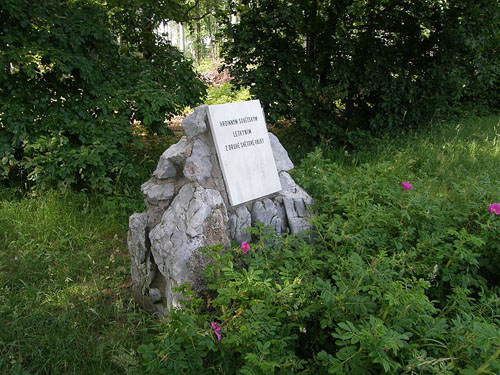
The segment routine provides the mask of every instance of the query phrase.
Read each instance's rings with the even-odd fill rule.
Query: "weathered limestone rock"
[[[251,216],[253,222],[260,222],[267,226],[273,227],[276,232],[281,233],[281,227],[282,221],[275,204],[272,200],[267,198],[257,201],[253,204]]]
[[[187,117],[183,120],[182,125],[184,132],[188,137],[193,137],[206,132],[208,129],[208,122],[206,118],[208,106],[204,104],[203,106],[197,107],[191,115]]]
[[[246,206],[238,206],[233,212],[229,219],[230,230],[231,238],[235,241],[239,243],[244,242],[251,242],[251,235],[244,229],[251,227],[252,220],[251,219],[251,215]]]
[[[143,194],[147,211],[147,227],[149,230],[155,227],[159,222],[163,213],[170,204],[175,194],[175,183],[167,180],[160,180],[153,177],[141,186],[141,190]]]
[[[164,307],[160,305],[156,306],[153,304],[159,300],[152,295],[150,287],[152,283],[156,278],[157,270],[156,264],[151,260],[151,252],[149,248],[149,241],[146,235],[147,217],[146,213],[141,214],[133,214],[129,219],[129,231],[127,240],[131,261],[131,276],[133,281],[132,292],[137,301],[147,310],[154,313],[155,312],[165,313]],[[150,295],[152,298],[145,297]]]
[[[288,155],[287,151],[285,149],[281,144],[278,139],[274,134],[270,133],[269,132],[269,136],[272,150],[278,172],[286,171],[290,170],[294,168],[294,166]]]
[[[311,226],[307,219],[308,217],[307,206],[312,205],[312,198],[299,186],[295,183],[289,174],[285,172],[280,172],[280,179],[282,186],[282,190],[279,196],[283,201],[289,228],[291,233],[294,234],[311,229]]]
[[[269,134],[272,149],[280,179],[282,191],[232,208],[230,203],[207,119],[207,106],[200,106],[182,124],[186,136],[162,154],[151,179],[142,185],[141,189],[146,207],[146,213],[132,215],[129,220],[128,244],[131,258],[131,269],[134,295],[137,301],[148,310],[163,315],[171,308],[182,307],[181,297],[173,290],[186,282],[197,294],[202,294],[206,286],[202,271],[209,261],[200,249],[204,247],[217,245],[230,246],[230,241],[251,242],[251,235],[246,230],[259,221],[271,227],[278,233],[297,233],[309,229],[307,206],[311,204],[312,199],[292,178],[287,172],[294,167],[286,151],[274,135]]]
[[[307,220],[307,206],[312,203],[312,199],[302,188],[298,187],[296,193],[286,192],[283,195],[283,201],[285,208],[287,218],[291,233],[294,234],[307,230],[311,229],[310,223]]]
[[[141,281],[135,286],[140,287],[141,291],[144,291],[151,281],[148,277],[146,263],[147,256],[149,255],[149,250],[147,247],[146,231],[147,217],[146,213],[137,214],[137,213],[129,217],[129,231],[127,241],[130,255],[132,259],[132,264],[131,268],[132,278],[134,280]]]
[[[195,292],[201,292],[205,286],[202,272],[209,260],[198,250],[203,247],[216,245],[221,243],[228,246],[230,241],[226,234],[227,212],[221,196],[218,191],[204,188],[193,183],[183,186],[178,194],[163,216],[160,223],[150,233],[151,251],[159,270],[167,281],[162,295],[166,297],[166,306],[181,307],[180,297],[172,289],[187,282]]]
[[[186,152],[187,140],[184,136],[179,142],[168,149],[162,154],[159,161],[156,169],[153,174],[153,176],[159,179],[165,179],[177,176],[177,168],[180,168],[186,158]]]
[[[189,180],[194,182],[195,181],[202,184],[212,175],[212,164],[210,159],[211,153],[210,147],[206,143],[199,139],[196,139],[193,144],[191,155],[187,158],[183,172],[184,176]]]
[[[150,204],[157,205],[161,201],[169,200],[174,196],[175,184],[171,182],[162,182],[152,179],[150,179],[145,183],[141,186],[141,190],[146,199]]]

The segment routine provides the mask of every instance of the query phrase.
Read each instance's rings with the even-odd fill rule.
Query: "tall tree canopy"
[[[153,30],[161,19],[180,17],[190,9],[179,1],[79,0],[49,0],[45,1],[3,0],[0,5],[0,179],[21,177],[31,184],[52,185],[56,183],[109,190],[114,177],[120,173],[130,173],[124,146],[133,140],[132,122],[139,120],[148,132],[168,132],[163,121],[187,106],[196,105],[204,91],[204,87],[193,72],[192,67],[177,50],[159,39]]]
[[[224,46],[225,61],[240,84],[250,86],[252,91],[264,103],[269,119],[276,120],[283,117],[295,119],[297,125],[311,136],[344,139],[352,129],[378,129],[382,127],[406,126],[425,122],[440,112],[448,111],[460,100],[465,99],[498,107],[500,94],[500,19],[498,0],[381,0],[241,0],[229,2],[240,21],[234,25],[228,16],[225,22],[226,42]]]

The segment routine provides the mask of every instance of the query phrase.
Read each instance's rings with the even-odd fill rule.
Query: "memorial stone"
[[[258,101],[198,107],[182,124],[186,136],[163,153],[150,180],[142,184],[146,213],[131,215],[129,222],[128,246],[131,258],[132,289],[136,300],[146,309],[160,315],[166,315],[169,309],[183,306],[181,296],[173,290],[185,282],[199,295],[204,294],[205,286],[203,271],[209,261],[200,250],[204,247],[218,245],[230,246],[231,241],[250,242],[252,238],[246,229],[259,222],[271,227],[278,233],[300,233],[310,228],[307,218],[307,207],[312,201],[311,197],[297,184],[287,172],[293,165],[286,151],[275,136],[267,131],[262,110]]]
[[[281,186],[262,110],[258,100],[209,106],[208,117],[217,153],[221,166],[231,205],[234,206],[281,191]]]

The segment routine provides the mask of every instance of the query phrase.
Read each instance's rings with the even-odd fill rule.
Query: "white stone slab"
[[[281,185],[272,151],[263,113],[259,100],[208,106],[208,116],[211,129],[229,197],[230,205],[235,206],[280,191]]]

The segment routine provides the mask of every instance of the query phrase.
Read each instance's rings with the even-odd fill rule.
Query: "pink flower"
[[[493,203],[489,205],[489,211],[490,213],[494,213],[495,215],[499,215],[500,213],[500,203]]]
[[[248,254],[249,252],[247,251],[251,248],[250,247],[247,242],[242,242],[241,245],[241,249],[244,254]]]
[[[216,334],[218,341],[221,341],[221,336],[220,332],[221,328],[216,322],[211,322],[211,326],[214,333]]]
[[[407,181],[405,181],[401,183],[402,186],[405,191],[412,189],[413,185]]]

